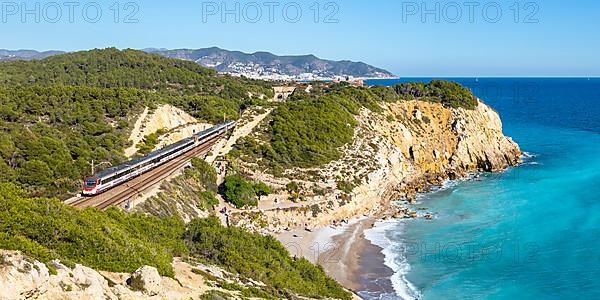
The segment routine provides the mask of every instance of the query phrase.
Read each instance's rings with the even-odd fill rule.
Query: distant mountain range
[[[0,61],[26,60],[30,60],[43,59],[50,56],[67,53],[62,51],[47,51],[41,52],[33,50],[8,50],[0,49]]]
[[[217,71],[257,78],[286,79],[330,79],[338,77],[387,78],[395,76],[388,71],[360,62],[323,60],[313,55],[293,56],[279,56],[266,52],[258,52],[250,54],[237,51],[230,51],[214,47],[212,48],[167,50],[168,49],[145,49],[144,51],[169,57],[194,61],[203,66],[218,70]]]
[[[260,79],[285,80],[325,80],[350,77],[359,78],[389,78],[394,76],[391,72],[361,62],[324,60],[313,55],[291,56],[279,56],[266,52],[258,52],[250,54],[237,51],[230,51],[213,47],[201,49],[178,49],[174,50],[150,48],[143,51],[168,57],[193,61],[203,66],[234,75]],[[13,51],[0,49],[0,61],[44,59],[49,56],[66,53],[62,51],[50,51],[40,52],[33,50],[19,50]]]

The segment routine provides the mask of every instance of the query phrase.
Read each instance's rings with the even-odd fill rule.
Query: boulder
[[[0,253],[0,299],[11,299],[34,298],[38,297],[46,292],[48,288],[49,271],[45,265],[36,261],[31,261],[27,259],[19,252],[2,250]]]
[[[77,264],[69,276],[72,276],[71,281],[82,291],[81,295],[89,296],[91,300],[100,298],[107,299],[116,299],[115,295],[111,292],[107,280],[103,276],[96,271],[90,268]]]
[[[129,285],[132,290],[139,291],[143,292],[151,296],[155,296],[161,294],[163,290],[161,283],[162,279],[156,268],[148,266],[143,266],[134,272],[131,277],[127,280],[127,284]]]

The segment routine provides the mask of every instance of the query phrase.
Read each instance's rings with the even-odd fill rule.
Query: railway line
[[[202,144],[184,154],[169,161],[135,178],[98,195],[90,197],[82,197],[71,200],[68,204],[77,208],[95,207],[99,209],[104,210],[112,206],[118,206],[122,205],[128,201],[143,193],[170,176],[183,167],[194,157],[202,155],[207,153],[221,136],[216,136],[211,139],[206,141]]]

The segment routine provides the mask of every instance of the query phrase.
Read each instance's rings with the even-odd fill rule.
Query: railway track
[[[191,158],[207,153],[220,137],[218,136],[176,158],[152,170],[99,195],[91,197],[83,197],[70,203],[70,205],[79,208],[95,207],[99,209],[104,210],[111,206],[119,206],[138,195],[149,189],[170,176],[186,164]]]

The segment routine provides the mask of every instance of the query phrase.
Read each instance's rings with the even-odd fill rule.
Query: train
[[[228,121],[196,134],[158,150],[152,152],[145,156],[134,159],[117,166],[112,167],[92,175],[84,178],[82,195],[87,196],[94,196],[100,194],[149,171],[184,154],[209,140],[226,132],[235,126],[236,121]]]

